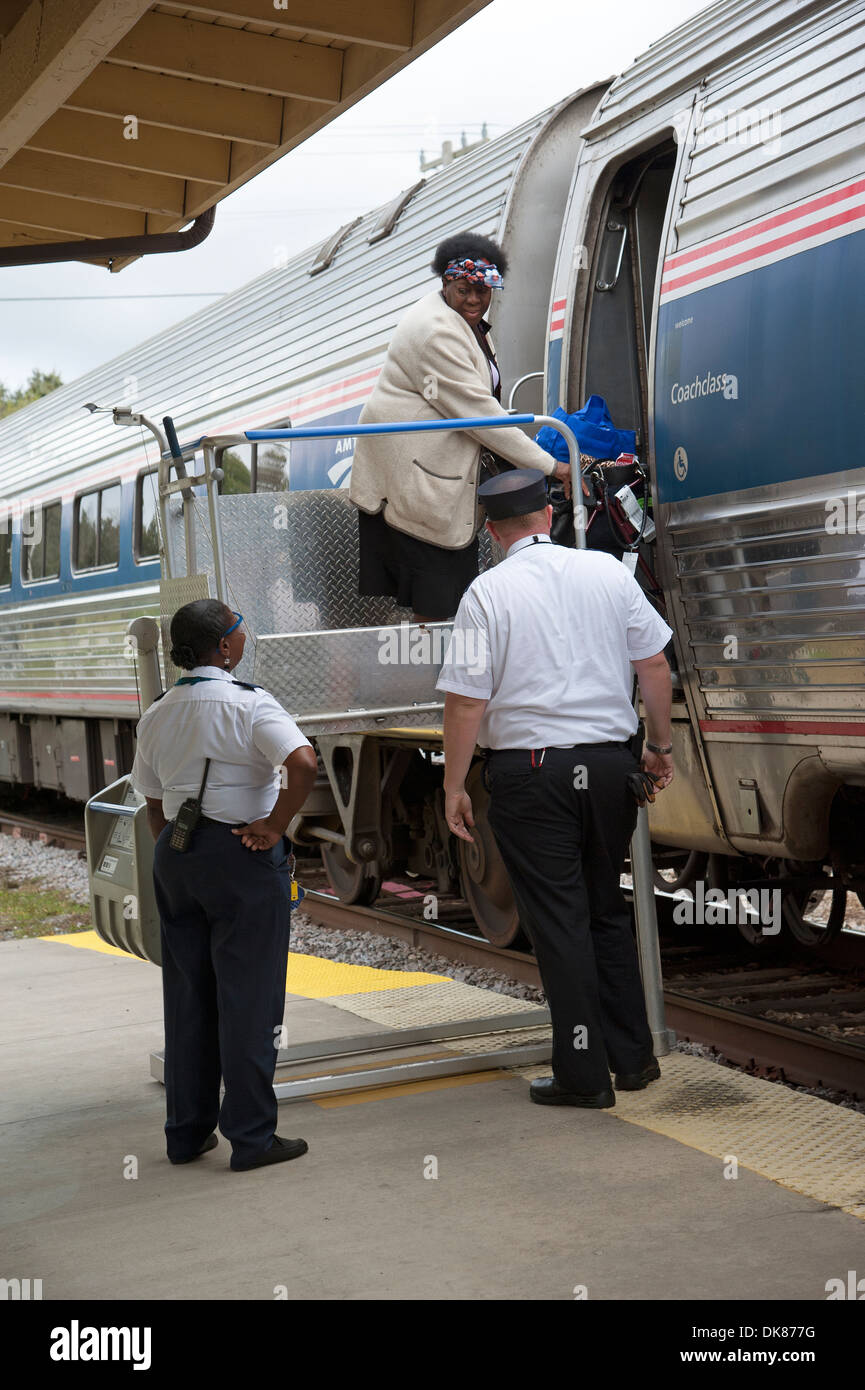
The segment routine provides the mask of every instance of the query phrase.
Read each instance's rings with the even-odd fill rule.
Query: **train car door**
[[[576,410],[592,393],[605,397],[616,427],[635,429],[640,460],[648,467],[654,488],[654,461],[652,449],[652,402],[656,324],[660,277],[683,159],[682,136],[688,126],[689,110],[684,102],[681,122],[659,124],[653,137],[627,142],[627,130],[609,144],[587,145],[585,159],[577,173],[568,222],[564,230],[553,302],[551,339],[548,354],[548,385],[557,395],[548,397],[548,408],[560,403]],[[704,759],[681,688],[674,703],[674,745],[679,777],[652,809],[650,824],[654,841],[689,850],[720,851],[726,847]],[[662,537],[654,555],[654,570],[668,598]],[[687,653],[677,644],[677,660],[680,671],[686,667]]]

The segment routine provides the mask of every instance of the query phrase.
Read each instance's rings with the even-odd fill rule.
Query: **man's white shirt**
[[[185,798],[198,794],[206,758],[211,758],[201,812],[216,821],[249,823],[270,814],[280,789],[279,767],[296,748],[311,745],[276,699],[265,690],[250,690],[234,682],[229,672],[218,667],[200,666],[185,674],[191,677],[209,677],[194,685],[177,685],[145,711],[137,725],[137,750],[131,775],[132,784],[142,795],[162,799],[165,818],[172,820]]]
[[[608,553],[554,546],[545,535],[523,537],[510,547],[504,560],[475,579],[463,596],[455,618],[450,642],[436,689],[488,701],[478,734],[478,745],[494,749],[571,746],[575,744],[626,741],[638,728],[632,701],[632,663],[661,653],[673,634],[624,565]]]

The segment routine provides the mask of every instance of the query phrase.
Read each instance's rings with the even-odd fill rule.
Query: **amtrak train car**
[[[223,504],[258,493],[340,492],[349,480],[354,426],[400,316],[432,284],[428,265],[437,241],[458,227],[472,227],[504,241],[512,267],[492,319],[505,396],[524,378],[515,404],[530,411],[575,410],[593,393],[605,396],[617,426],[633,428],[650,477],[657,533],[647,553],[675,633],[675,781],[651,809],[651,832],[668,886],[707,876],[715,886],[776,884],[783,889],[785,925],[805,944],[821,945],[841,926],[847,890],[865,893],[865,692],[863,688],[863,469],[854,465],[865,392],[856,352],[865,324],[865,281],[857,272],[865,241],[862,67],[865,60],[865,3],[840,0],[722,0],[652,47],[618,79],[599,83],[465,156],[303,255],[101,369],[0,423],[0,492],[12,521],[0,538],[0,783],[54,787],[82,799],[130,766],[137,699],[134,664],[123,653],[127,621],[159,609],[160,548],[155,491],[156,449],[144,433],[115,430],[109,414],[82,412],[84,403],[172,414],[181,437],[232,436],[221,456]],[[331,874],[341,896],[367,899],[384,873],[423,862],[457,873],[429,786],[423,821],[427,860],[379,862],[355,873],[350,852]],[[516,940],[517,925],[501,888],[471,882],[471,859],[462,853],[459,878],[484,930],[499,941]],[[305,829],[354,843],[353,811],[323,789],[304,815]],[[335,425],[345,432],[328,441],[246,440],[246,430],[291,424]],[[811,913],[820,893],[831,908],[828,921]],[[345,558],[336,548],[327,561],[338,572]],[[397,796],[387,815],[406,813]]]
[[[546,365],[549,403],[602,390],[617,418],[641,421],[651,464],[658,538],[656,562],[675,634],[682,688],[674,725],[677,780],[652,807],[653,840],[690,848],[689,871],[702,851],[719,883],[754,875],[789,881],[833,867],[833,930],[843,919],[844,886],[862,890],[865,873],[865,733],[863,689],[863,530],[857,519],[865,472],[854,464],[865,411],[861,350],[865,328],[865,147],[861,72],[865,55],[865,10],[860,3],[727,3],[713,7],[658,44],[607,91],[585,131],[551,294],[557,316]],[[801,910],[810,896],[804,888],[785,895],[785,921],[807,945],[827,938]],[[591,273],[573,274],[582,259]]]

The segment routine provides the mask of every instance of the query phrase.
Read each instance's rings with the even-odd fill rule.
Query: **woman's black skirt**
[[[422,617],[444,622],[454,616],[464,591],[478,574],[478,537],[461,550],[446,549],[414,537],[389,526],[382,513],[370,514],[358,509],[359,537],[359,594],[367,596],[390,596]]]

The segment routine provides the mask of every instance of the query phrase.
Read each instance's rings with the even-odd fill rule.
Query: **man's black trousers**
[[[633,1074],[645,1068],[653,1053],[629,912],[618,882],[636,819],[636,805],[625,780],[639,765],[626,744],[592,744],[563,749],[534,750],[534,769],[529,750],[494,751],[489,755],[490,823],[512,886],[522,924],[531,936],[553,1022],[553,1071],[557,1083],[572,1093],[597,1094],[610,1088],[610,1071]]]
[[[154,851],[154,886],[161,924],[165,1040],[166,1136],[168,1157],[176,1161],[193,1156],[217,1125],[232,1145],[232,1160],[247,1161],[272,1145],[278,1110],[272,1087],[284,1011],[291,903],[291,877],[288,841],[280,840],[270,851],[250,851],[227,825],[201,821],[193,833],[190,849],[182,854],[169,848],[170,825],[161,832]],[[220,1076],[226,1089],[220,1109]]]

